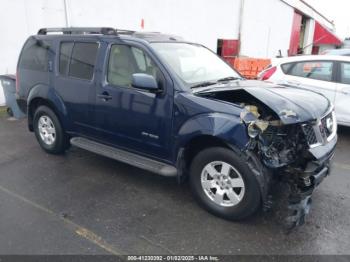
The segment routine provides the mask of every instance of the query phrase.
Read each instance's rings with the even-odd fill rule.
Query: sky
[[[335,23],[336,33],[340,38],[350,37],[350,1],[348,0],[304,0],[311,5],[322,14]]]

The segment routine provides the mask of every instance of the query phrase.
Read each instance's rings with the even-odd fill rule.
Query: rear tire
[[[257,180],[254,174],[246,163],[246,161],[231,150],[220,147],[212,147],[202,151],[197,154],[191,164],[190,171],[190,182],[192,190],[196,199],[206,210],[215,215],[230,220],[241,220],[250,216],[257,211],[261,204],[261,191]]]
[[[54,154],[61,154],[65,152],[69,147],[69,139],[64,131],[60,122],[58,118],[54,112],[50,108],[46,106],[39,106],[36,110],[34,114],[33,121],[34,132],[37,139],[40,145],[47,153]]]

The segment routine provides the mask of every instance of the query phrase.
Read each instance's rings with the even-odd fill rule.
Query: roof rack
[[[73,34],[94,34],[113,35],[117,35],[117,30],[113,28],[107,27],[69,27],[65,28],[42,28],[38,31],[37,35],[47,35],[47,33],[54,33]],[[128,31],[126,30],[120,30],[123,31]]]
[[[119,34],[128,34],[132,35],[132,34],[136,33],[136,31],[123,29],[116,29],[118,35]]]

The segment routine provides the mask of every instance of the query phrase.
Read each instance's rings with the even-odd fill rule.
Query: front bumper
[[[309,213],[310,207],[312,201],[311,197],[314,190],[324,179],[327,176],[331,173],[332,166],[331,165],[331,161],[334,155],[335,148],[337,141],[337,135],[329,143],[308,150],[313,156],[314,160],[309,162],[306,167],[302,172],[295,174],[290,174],[288,182],[291,190],[288,200],[288,214],[286,220],[286,222],[288,229],[304,224],[305,220],[305,216]]]
[[[310,154],[319,162],[323,162],[330,158],[334,151],[337,141],[337,135],[335,135],[332,140],[331,139],[328,143],[312,148],[309,149]]]

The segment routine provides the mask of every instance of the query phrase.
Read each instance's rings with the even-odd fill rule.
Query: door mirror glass
[[[132,76],[132,86],[136,88],[147,90],[148,90],[151,92],[155,92],[159,91],[158,85],[157,82],[153,76],[151,75],[146,74],[142,73],[134,73]]]

